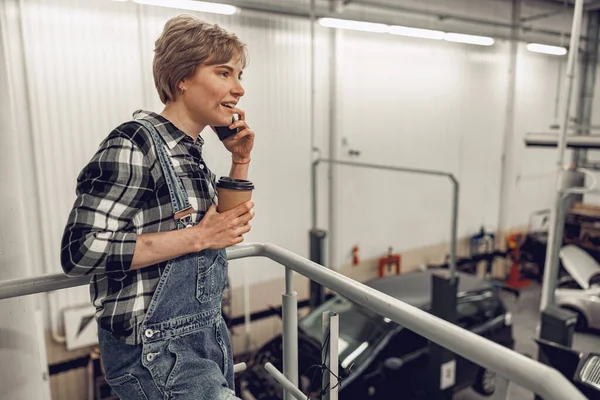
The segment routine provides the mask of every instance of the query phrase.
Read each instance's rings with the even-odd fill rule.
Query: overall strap
[[[132,121],[141,124],[149,133],[154,142],[156,151],[169,191],[174,212],[174,218],[177,220],[182,220],[191,218],[191,214],[195,211],[191,205],[183,184],[180,179],[175,170],[171,160],[164,147],[159,133],[154,125],[150,121],[142,119],[136,119]]]

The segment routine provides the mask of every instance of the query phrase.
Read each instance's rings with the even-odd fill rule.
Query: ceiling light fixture
[[[490,37],[464,34],[447,32],[394,25],[391,26],[384,24],[333,18],[319,18],[318,21],[321,26],[331,28],[345,29],[370,32],[379,33],[387,33],[395,35],[405,36],[437,40],[444,40],[450,42],[455,42],[462,43],[485,46],[490,46],[494,44],[494,39]]]
[[[214,3],[191,0],[133,0],[133,2],[140,4],[164,7],[189,10],[210,13],[229,15],[233,15],[238,11],[237,7],[225,4]]]
[[[444,39],[445,33],[441,31],[425,29],[414,28],[402,26],[394,26],[389,26],[389,33],[391,34],[405,36],[423,38],[427,39],[440,40]]]
[[[567,49],[563,47],[553,46],[536,43],[529,43],[526,47],[528,51],[546,54],[562,56],[567,54]]]
[[[321,26],[332,28],[355,30],[359,31],[379,33],[387,33],[389,28],[388,25],[376,23],[364,22],[360,21],[346,20],[334,18],[320,18],[318,21]]]
[[[443,39],[450,42],[454,42],[463,43],[477,45],[486,46],[490,46],[494,44],[494,39],[490,37],[471,35],[462,34],[456,33],[446,33]]]

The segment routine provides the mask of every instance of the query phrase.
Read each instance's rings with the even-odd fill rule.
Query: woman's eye
[[[225,71],[226,72],[222,72],[221,75],[221,76],[226,77],[230,76],[229,75],[229,72]]]

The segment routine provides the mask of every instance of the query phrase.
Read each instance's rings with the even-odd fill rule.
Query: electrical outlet
[[[82,307],[72,308],[64,310],[65,335],[66,337],[66,346],[68,350],[72,350],[80,348],[93,346],[98,344],[97,335],[97,324],[94,317],[96,310],[94,306],[84,306]]]

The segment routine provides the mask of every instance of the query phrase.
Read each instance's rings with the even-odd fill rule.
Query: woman
[[[62,237],[61,264],[69,276],[91,275],[90,294],[97,311],[98,335],[106,379],[118,396],[125,400],[182,399],[234,399],[233,363],[230,339],[221,315],[221,301],[227,278],[226,247],[239,243],[250,229],[253,203],[247,202],[230,211],[218,214],[215,207],[215,176],[203,161],[201,131],[207,126],[227,126],[240,131],[222,143],[232,154],[230,178],[247,179],[254,134],[245,121],[245,113],[235,106],[244,93],[240,80],[246,61],[246,47],[237,37],[218,27],[185,15],[169,19],[155,45],[153,68],[155,84],[164,108],[160,114],[144,111],[134,112],[134,119],[119,126],[109,134],[77,179],[77,197]],[[239,114],[239,120],[232,124],[233,113]]]

